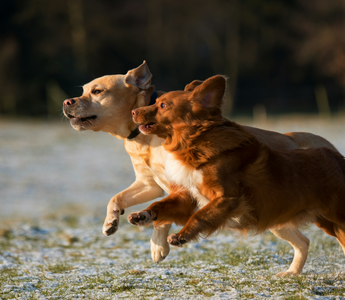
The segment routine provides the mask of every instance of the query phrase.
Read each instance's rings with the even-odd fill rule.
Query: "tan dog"
[[[329,234],[336,237],[345,252],[345,159],[339,152],[326,148],[320,148],[285,150],[274,150],[259,141],[256,137],[243,127],[224,118],[220,108],[222,104],[226,85],[225,77],[219,75],[210,78],[191,91],[177,91],[167,93],[158,98],[155,105],[140,108],[133,111],[133,118],[143,134],[154,134],[165,139],[164,148],[169,153],[165,167],[167,177],[171,183],[171,193],[163,200],[155,202],[142,212],[129,214],[128,220],[135,225],[145,225],[153,222],[157,225],[175,223],[184,226],[181,231],[168,237],[169,244],[180,246],[202,235],[209,235],[225,226],[245,232],[252,230],[256,233],[261,233],[268,229],[293,228],[312,222]],[[288,275],[289,271],[277,275]]]
[[[111,198],[107,207],[107,214],[103,227],[103,234],[108,235],[115,233],[119,225],[120,214],[128,207],[155,199],[164,195],[164,191],[169,193],[169,184],[165,176],[165,165],[166,153],[161,144],[163,140],[154,135],[148,136],[141,134],[130,140],[126,139],[137,127],[133,121],[131,111],[136,108],[147,105],[154,90],[151,81],[152,76],[145,62],[137,68],[129,71],[124,75],[111,75],[98,78],[83,86],[83,96],[65,100],[63,104],[63,110],[66,117],[70,119],[71,125],[77,130],[90,130],[107,132],[116,137],[124,140],[124,145],[131,158],[136,176],[135,182],[128,188]],[[278,133],[250,127],[245,127],[261,141],[276,149],[290,149],[316,147],[325,147],[334,148],[329,142],[321,137],[308,133],[289,133],[285,135]],[[289,242],[295,250],[295,256],[290,272],[299,273],[307,257],[309,240],[297,230],[284,229],[272,231],[275,235]],[[156,262],[163,260],[169,254],[169,245],[166,239],[171,225],[165,225],[158,229],[154,229],[151,241],[152,260]],[[192,90],[203,81],[196,81],[186,86],[186,90]]]

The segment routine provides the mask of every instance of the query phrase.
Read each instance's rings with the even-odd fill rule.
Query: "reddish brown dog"
[[[325,148],[283,151],[274,150],[263,144],[252,134],[243,127],[222,117],[221,106],[227,82],[223,76],[213,76],[191,91],[178,91],[166,93],[159,98],[154,106],[140,108],[133,111],[134,122],[140,124],[139,129],[146,134],[154,134],[165,139],[164,149],[169,152],[165,168],[167,177],[171,184],[171,194],[162,200],[154,203],[142,212],[130,214],[129,221],[134,225],[144,225],[153,222],[157,225],[175,222],[184,226],[179,233],[170,235],[168,240],[171,245],[180,246],[202,235],[209,235],[225,226],[245,232],[251,230],[259,234],[268,229],[297,228],[301,225],[313,222],[328,234],[336,237],[345,252],[345,159],[338,152]],[[299,271],[293,270],[279,274],[284,276],[301,272],[303,264]]]
[[[83,86],[83,94],[79,97],[67,99],[63,102],[63,111],[75,130],[87,130],[108,132],[113,136],[124,141],[124,147],[131,158],[136,178],[132,185],[112,197],[108,203],[106,216],[103,227],[103,233],[108,236],[116,232],[120,223],[120,214],[126,209],[135,205],[153,200],[164,195],[164,191],[170,194],[169,183],[165,175],[165,163],[167,154],[162,145],[164,140],[155,135],[138,134],[135,138],[132,134],[138,127],[133,121],[131,113],[133,109],[148,105],[155,89],[151,82],[152,75],[145,60],[141,65],[134,69],[130,70],[125,74],[109,75],[97,78]],[[248,126],[243,127],[252,134],[261,142],[268,145],[273,149],[280,150],[288,150],[302,148],[327,147],[335,150],[332,144],[322,137],[306,132],[292,132],[283,134]],[[292,273],[299,273],[307,257],[309,241],[298,229],[286,228],[271,229],[272,233],[290,243],[295,251],[294,261],[290,268]],[[167,224],[154,228],[151,240],[151,254],[154,262],[162,261],[168,254],[170,249],[167,239],[171,225]],[[203,82],[196,80],[186,86],[185,90],[190,92]]]

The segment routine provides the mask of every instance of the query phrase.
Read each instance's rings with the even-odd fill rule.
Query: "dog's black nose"
[[[66,99],[63,103],[64,106],[68,106],[73,105],[76,101],[73,99]]]
[[[132,110],[132,115],[134,116],[138,115],[139,111],[136,109],[134,110]]]

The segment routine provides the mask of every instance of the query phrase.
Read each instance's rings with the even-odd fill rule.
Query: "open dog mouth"
[[[71,120],[85,122],[89,120],[93,120],[97,118],[97,117],[98,116],[94,115],[87,117],[80,117],[74,116],[70,114],[67,114],[67,117]]]
[[[139,125],[139,130],[144,133],[148,133],[148,132],[152,131],[152,130],[156,125],[156,123],[147,123],[149,124],[145,124]]]

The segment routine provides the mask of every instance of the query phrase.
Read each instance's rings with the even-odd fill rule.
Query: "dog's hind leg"
[[[333,224],[335,234],[338,241],[342,247],[342,248],[345,255],[345,225]]]
[[[307,258],[309,243],[310,243],[309,239],[302,234],[297,228],[289,227],[285,227],[278,229],[270,229],[271,232],[276,236],[290,243],[294,250],[294,257],[292,262],[289,268],[286,272],[281,272],[275,275],[280,277],[289,276],[299,274],[301,274],[303,268]]]
[[[336,234],[334,228],[334,224],[333,222],[326,219],[322,217],[317,217],[316,221],[313,223],[316,225],[326,233],[331,236],[336,237]]]
[[[325,232],[329,235],[330,235],[336,238],[342,247],[342,248],[345,255],[345,225],[340,225],[333,222],[322,217],[318,217],[316,221],[314,223]]]

